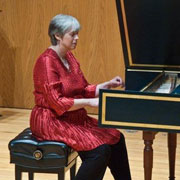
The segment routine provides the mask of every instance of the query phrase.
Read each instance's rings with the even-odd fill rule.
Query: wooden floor
[[[5,108],[0,108],[0,114],[2,115],[0,118],[0,180],[14,180],[14,165],[9,163],[9,157],[8,142],[24,129],[24,128],[29,127],[29,116],[31,111],[29,110]],[[144,180],[143,167],[143,149],[144,147],[142,139],[142,131],[133,131],[121,130],[124,134],[126,138],[127,147],[129,156],[130,168],[131,168],[132,180]],[[158,133],[154,142],[153,149],[154,147],[154,162],[152,180],[168,180],[168,164],[167,141],[167,133]],[[178,140],[176,160],[176,180],[180,180],[180,136],[178,133]],[[50,174],[35,174],[35,180],[56,180],[58,175]],[[113,180],[109,169],[107,169],[104,180]],[[28,180],[25,172],[23,175],[23,180]],[[69,180],[69,174],[67,171],[66,176],[66,180]],[[78,168],[80,164],[80,159],[78,159]]]

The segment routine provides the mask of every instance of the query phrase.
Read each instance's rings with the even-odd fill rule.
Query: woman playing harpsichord
[[[124,85],[121,78],[117,76],[111,80],[97,85],[92,85],[87,82],[80,68],[79,63],[72,53],[71,51],[76,48],[80,26],[80,25],[77,19],[68,15],[59,14],[52,19],[49,26],[49,34],[52,45],[43,52],[37,60],[34,69],[34,86],[35,106],[32,111],[31,116],[30,125],[33,135],[40,140],[53,140],[63,142],[77,151],[82,161],[82,163],[74,180],[102,180],[107,166],[109,167],[115,180],[131,180],[128,160],[124,136],[118,130],[102,128],[98,127],[96,119],[88,116],[85,107],[87,106],[98,107],[98,101],[99,89],[103,88],[108,89]]]

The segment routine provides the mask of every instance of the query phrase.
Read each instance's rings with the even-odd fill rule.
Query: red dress
[[[79,64],[71,52],[68,52],[66,55],[70,67],[70,71],[68,71],[59,58],[55,51],[51,49],[48,49],[38,58],[34,68],[34,84],[35,106],[32,111],[30,121],[30,125],[33,135],[40,140],[51,140],[60,141],[65,143],[77,151],[82,151],[91,150],[103,144],[114,144],[118,142],[120,137],[120,132],[115,129],[100,128],[97,124],[97,120],[93,118],[88,116],[86,110],[83,108],[78,110],[72,111],[67,111],[74,104],[74,98],[90,98],[95,97],[95,93],[96,85],[92,85],[88,84],[83,75],[80,69]]]

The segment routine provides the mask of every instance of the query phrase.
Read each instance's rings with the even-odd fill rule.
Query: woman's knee
[[[121,133],[120,137],[120,141],[125,141],[125,138],[123,133]]]
[[[123,133],[121,133],[119,142],[117,142],[119,143],[112,145],[116,147],[121,146],[121,147],[126,146],[125,137]]]

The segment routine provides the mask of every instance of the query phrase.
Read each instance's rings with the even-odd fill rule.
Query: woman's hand
[[[115,88],[121,86],[119,87],[124,87],[124,83],[122,79],[120,78],[122,77],[117,76],[115,77],[111,80],[108,82],[109,90],[111,88]]]
[[[102,89],[108,89],[115,88],[121,86],[119,87],[124,87],[124,83],[122,79],[120,78],[122,77],[117,76],[115,77],[109,81],[102,83],[97,85],[96,88],[95,97],[98,97],[99,95],[99,90]]]
[[[94,107],[98,107],[99,103],[99,98],[87,98],[85,99],[74,99],[74,102],[73,106],[67,111],[73,111],[78,109],[83,108],[87,106]]]
[[[88,105],[92,107],[98,107],[99,103],[99,98],[90,98],[89,101]]]

